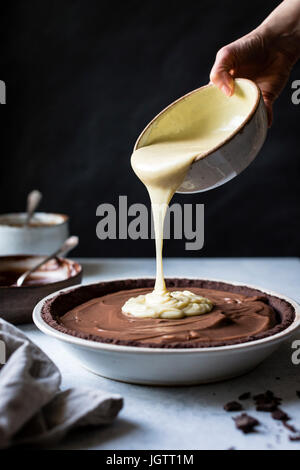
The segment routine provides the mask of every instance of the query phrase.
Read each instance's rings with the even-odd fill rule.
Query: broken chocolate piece
[[[290,420],[290,419],[289,415],[279,408],[278,408],[272,412],[272,417],[273,419],[282,421],[286,421]]]
[[[294,435],[290,435],[289,438],[290,441],[300,441],[300,434],[299,434],[295,436]]]
[[[235,401],[231,401],[233,402],[229,402],[223,406],[226,411],[240,411],[244,408],[242,406],[239,402]]]
[[[278,404],[275,400],[271,400],[267,402],[263,401],[256,402],[256,410],[258,411],[271,412],[277,409]]]
[[[242,394],[237,398],[240,400],[246,400],[250,398],[251,397],[251,393],[250,392],[246,392]]]
[[[297,430],[294,426],[290,424],[286,421],[284,421],[282,422],[284,426],[292,432],[295,433],[297,432]]]
[[[250,416],[245,413],[243,413],[232,420],[236,421],[235,422],[236,427],[244,433],[246,434],[251,432],[255,432],[255,431],[254,427],[260,424],[258,420]]]
[[[259,394],[253,397],[256,405],[256,410],[259,411],[271,412],[277,409],[279,404],[281,404],[282,399],[280,397],[276,397],[272,391],[269,390],[264,393]]]

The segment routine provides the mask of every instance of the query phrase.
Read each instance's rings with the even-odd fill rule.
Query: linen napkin
[[[4,365],[0,366],[0,448],[4,448],[14,445],[27,444],[31,446],[52,444],[65,436],[67,432],[74,428],[89,425],[96,426],[110,424],[123,406],[123,399],[118,395],[108,394],[97,389],[72,388],[60,391],[61,375],[57,367],[43,351],[26,337],[19,329],[0,318],[0,338],[6,356]]]

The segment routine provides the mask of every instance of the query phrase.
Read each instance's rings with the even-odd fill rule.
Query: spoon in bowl
[[[27,206],[26,211],[27,213],[25,223],[25,227],[28,227],[35,211],[40,202],[42,198],[42,196],[41,192],[37,190],[33,190],[28,194],[27,201]]]
[[[53,253],[37,264],[32,268],[21,275],[13,285],[19,287],[21,287],[25,281],[30,275],[47,262],[54,258],[61,256],[65,256],[66,254],[77,246],[79,242],[79,238],[76,236],[72,236],[65,240],[65,241],[61,247]]]

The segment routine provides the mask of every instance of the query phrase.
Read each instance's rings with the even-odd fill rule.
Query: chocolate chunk
[[[255,401],[260,400],[269,400],[274,398],[274,393],[272,391],[268,390],[264,393],[261,393],[256,395],[253,397]]]
[[[279,404],[281,404],[282,399],[278,397],[275,396],[273,392],[268,390],[264,393],[259,394],[253,397],[256,405],[256,410],[258,411],[262,411],[271,412],[277,409]]]
[[[237,398],[240,400],[246,400],[250,398],[251,397],[251,393],[250,392],[246,392],[242,394]]]
[[[272,412],[272,418],[276,420],[285,421],[286,421],[290,420],[290,418],[287,413],[286,413],[282,410],[278,408]]]
[[[255,426],[259,425],[260,424],[258,420],[250,416],[245,413],[242,413],[242,414],[232,419],[234,419],[236,427],[244,433],[246,434],[251,432],[255,432]]]
[[[297,389],[296,394],[298,397],[299,399],[300,397],[300,390],[298,390]]]
[[[240,411],[244,408],[242,406],[239,402],[235,401],[231,401],[233,402],[229,402],[223,406],[226,411]]]
[[[274,402],[270,403],[261,403],[256,405],[256,410],[259,411],[267,412],[271,412],[275,410],[276,410],[277,406],[278,405]]]
[[[288,421],[283,421],[283,425],[292,432],[296,433],[297,431],[295,427],[287,422]]]
[[[299,434],[295,436],[294,435],[290,435],[289,438],[290,441],[300,441],[300,434]]]

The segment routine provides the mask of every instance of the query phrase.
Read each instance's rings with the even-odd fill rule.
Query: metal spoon
[[[27,206],[26,210],[27,214],[25,222],[25,227],[28,227],[30,223],[32,217],[34,213],[42,198],[42,196],[41,192],[37,190],[33,190],[28,194],[27,201]]]
[[[79,242],[79,238],[76,236],[72,236],[65,240],[65,241],[61,247],[53,253],[45,258],[45,259],[37,264],[32,268],[21,275],[14,284],[15,286],[20,287],[22,286],[24,282],[28,277],[30,275],[39,268],[47,262],[52,259],[59,256],[65,256],[69,251],[73,249],[77,246]]]

